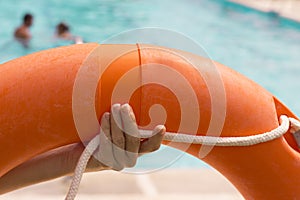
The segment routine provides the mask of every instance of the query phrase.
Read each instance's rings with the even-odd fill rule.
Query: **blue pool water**
[[[24,1],[16,0],[0,1],[0,22],[1,26],[0,35],[0,63],[36,51],[61,45],[53,41],[54,26],[62,20],[70,24],[72,33],[81,36],[88,42],[100,42],[117,33],[130,29],[144,27],[159,27],[177,31],[190,37],[203,46],[210,57],[236,70],[257,82],[271,92],[280,99],[297,114],[300,116],[300,83],[299,79],[300,73],[300,25],[294,22],[277,17],[273,14],[263,13],[222,0],[158,0],[146,1],[126,0],[122,1],[114,0],[101,1],[97,0],[84,1],[80,0],[54,0],[40,1],[30,0]],[[33,38],[30,49],[24,49],[12,39],[12,34],[15,27],[20,23],[22,15],[27,12],[34,14],[35,19],[32,31]],[[174,167],[197,167],[202,166],[202,162],[185,155],[180,161],[175,162]]]

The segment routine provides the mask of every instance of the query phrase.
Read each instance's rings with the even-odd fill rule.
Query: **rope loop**
[[[300,130],[300,122],[296,119],[292,118],[282,115],[280,118],[280,125],[276,128],[268,132],[263,133],[255,135],[236,137],[224,137],[202,136],[191,135],[180,133],[176,133],[166,132],[163,140],[169,141],[185,143],[196,144],[208,145],[221,146],[249,146],[271,141],[282,136],[290,130],[291,133],[294,133]],[[75,170],[70,188],[65,199],[67,200],[71,200],[75,199],[80,183],[83,174],[86,168],[88,161],[95,151],[99,145],[99,134],[88,143],[88,144],[80,157]],[[147,138],[151,136],[153,132],[146,130],[140,130],[142,138]]]

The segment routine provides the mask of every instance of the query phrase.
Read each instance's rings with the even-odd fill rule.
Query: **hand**
[[[102,129],[100,133],[100,146],[95,153],[96,159],[93,156],[89,161],[86,171],[98,171],[106,169],[121,170],[126,167],[132,167],[134,166],[139,155],[157,150],[160,146],[163,137],[165,132],[165,127],[160,125],[153,130],[153,135],[147,139],[140,139],[138,129],[133,112],[128,104],[122,105],[117,104],[112,106],[111,113],[113,114],[105,113],[102,118],[101,123]],[[84,146],[81,142],[61,147],[44,153],[35,157],[16,167],[4,175],[0,179],[0,194],[2,194],[20,188],[37,183],[53,179],[59,177],[72,174],[74,171],[77,164],[78,160],[84,149]]]
[[[90,160],[87,167],[87,171],[97,171],[103,169],[111,169],[119,171],[127,167],[134,167],[136,163],[138,156],[147,153],[152,152],[156,150],[160,147],[162,139],[165,133],[165,127],[161,125],[156,126],[151,137],[143,140],[140,138],[140,134],[136,123],[135,116],[130,106],[127,104],[122,105],[118,104],[114,104],[111,109],[111,113],[104,113],[101,120],[100,142],[100,146],[96,151],[94,155]]]

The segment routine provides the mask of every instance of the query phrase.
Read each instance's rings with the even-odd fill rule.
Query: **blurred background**
[[[300,84],[299,80],[300,72],[300,27],[299,18],[300,5],[299,1],[293,0],[288,1],[282,0],[265,0],[249,2],[245,1],[213,0],[154,0],[150,1],[142,0],[91,0],[87,1],[77,0],[50,0],[44,1],[30,0],[24,1],[16,0],[0,1],[0,63],[34,52],[55,47],[72,44],[72,41],[55,40],[55,29],[58,23],[63,22],[69,25],[71,34],[82,37],[84,42],[96,42],[100,43],[121,32],[136,28],[151,27],[166,29],[181,33],[201,45],[209,57],[228,66],[241,73],[258,83],[271,92],[280,99],[300,117]],[[81,199],[119,199],[121,194],[123,199],[131,199],[143,197],[147,199],[169,199],[184,198],[195,199],[201,197],[205,199],[241,199],[241,197],[229,182],[207,165],[197,159],[187,155],[183,155],[175,162],[167,166],[165,170],[155,173],[133,176],[126,174],[117,174],[113,172],[98,173],[93,175],[86,175],[80,191]],[[3,199],[29,199],[36,198],[53,199],[62,198],[65,193],[69,183],[67,179],[61,179],[28,188],[2,196]],[[23,48],[13,37],[15,28],[22,23],[22,18],[25,13],[31,13],[34,17],[34,23],[30,30],[32,37],[29,48]],[[141,159],[136,167],[143,168],[151,167],[151,162]],[[177,150],[169,149],[168,153],[172,154]]]

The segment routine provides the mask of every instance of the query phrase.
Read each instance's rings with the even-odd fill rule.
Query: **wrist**
[[[75,170],[77,164],[83,151],[84,151],[85,147],[82,143],[78,143],[73,145],[66,151],[64,152],[68,155],[62,156],[63,157],[68,159],[65,159],[65,168],[69,169],[69,173],[72,174]],[[93,172],[111,169],[112,168],[108,167],[99,161],[98,161],[96,157],[92,156],[91,157],[88,162],[87,165],[85,172]]]

